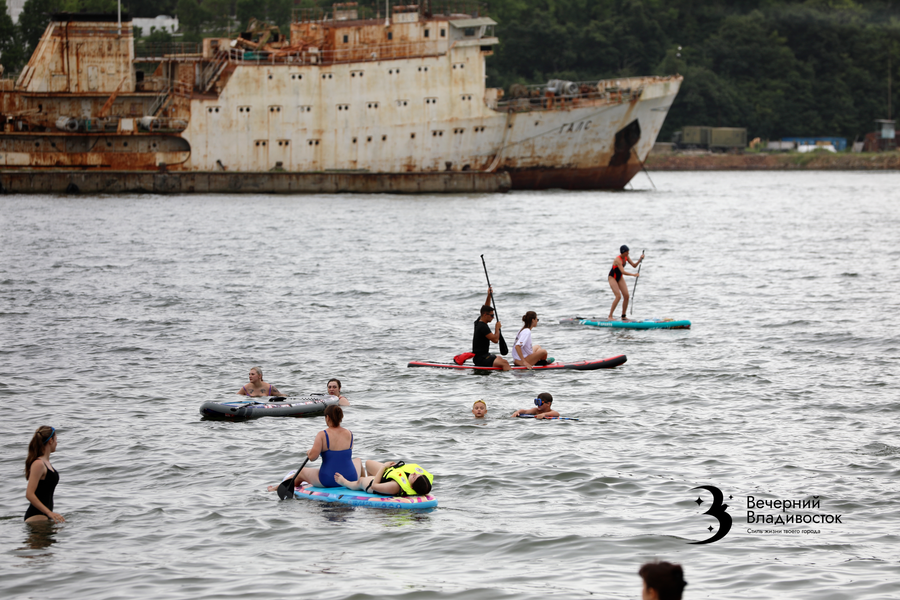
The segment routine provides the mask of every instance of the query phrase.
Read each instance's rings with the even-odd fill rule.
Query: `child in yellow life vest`
[[[551,405],[553,401],[552,395],[548,393],[540,393],[535,400],[535,408],[521,409],[514,412],[511,416],[516,417],[523,415],[532,415],[537,419],[541,419],[561,416],[557,411],[553,410]]]
[[[349,481],[339,474],[335,474],[335,482],[349,489],[363,491],[390,496],[407,496],[426,495],[430,493],[434,476],[417,464],[407,464],[403,462],[392,462],[382,463],[371,460],[367,460],[365,473],[375,473],[371,476],[362,476],[356,481]]]

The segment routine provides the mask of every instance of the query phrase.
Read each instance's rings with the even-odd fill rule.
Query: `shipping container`
[[[710,150],[715,150],[724,151],[738,149],[743,150],[747,145],[747,132],[746,128],[732,128],[720,127],[711,129],[710,136],[710,141],[709,146]]]

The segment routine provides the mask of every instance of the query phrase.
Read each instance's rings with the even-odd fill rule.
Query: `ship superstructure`
[[[681,77],[648,77],[580,83],[557,81],[534,87],[516,86],[511,97],[485,85],[486,60],[500,40],[492,34],[495,23],[475,5],[423,1],[417,4],[393,3],[386,14],[363,15],[354,3],[335,4],[331,12],[297,11],[287,40],[267,30],[264,35],[206,39],[197,47],[135,48],[129,19],[118,22],[115,15],[55,14],[32,58],[17,80],[0,82],[0,113],[5,123],[0,139],[0,168],[63,168],[247,173],[340,171],[369,173],[508,172],[514,188],[535,189],[554,187],[583,189],[622,188],[642,166],[681,83]],[[155,64],[152,73],[140,67]]]

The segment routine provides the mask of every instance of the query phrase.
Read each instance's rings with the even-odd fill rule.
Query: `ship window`
[[[385,135],[382,136],[382,141],[386,141],[387,140],[387,136]]]
[[[353,138],[352,139],[352,143],[356,144],[357,142],[357,138],[355,137]]]
[[[288,146],[290,142],[288,141],[290,140],[286,140],[284,143],[285,146]]]
[[[371,142],[372,141],[372,137],[370,136],[367,137],[367,142]]]
[[[123,145],[125,147],[127,147],[128,146],[128,142],[124,142]]]
[[[411,139],[415,139],[415,135],[416,135],[415,133],[411,133]]]
[[[465,28],[464,31],[464,35],[467,37],[473,37],[477,34],[475,28]]]
[[[430,38],[430,31],[429,29],[425,29],[424,32],[424,37],[428,38],[429,36]]]
[[[446,37],[446,31],[443,27],[441,30],[440,28],[440,36],[442,37]]]
[[[343,38],[343,43],[348,43],[349,39],[348,35],[344,35]]]
[[[388,32],[388,40],[392,40],[393,39],[393,35],[392,32]]]
[[[271,79],[269,80],[273,79],[273,75],[271,74],[269,74],[268,77],[268,79]]]

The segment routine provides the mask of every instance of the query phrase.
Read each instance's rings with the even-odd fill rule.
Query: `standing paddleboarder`
[[[487,367],[497,367],[504,371],[510,370],[510,363],[503,358],[490,353],[490,343],[500,343],[501,322],[497,322],[494,333],[492,333],[488,324],[494,319],[495,312],[491,305],[492,288],[488,287],[488,296],[480,310],[480,317],[474,322],[474,332],[472,345],[473,361],[476,366]]]
[[[611,269],[608,275],[608,282],[615,296],[614,300],[611,307],[608,319],[612,320],[616,308],[620,300],[624,295],[624,300],[622,312],[622,319],[625,321],[629,299],[629,294],[628,289],[623,277],[624,275],[636,277],[639,277],[639,273],[630,273],[625,271],[626,262],[635,268],[641,263],[644,257],[643,252],[638,262],[632,261],[629,257],[629,249],[627,245],[620,246],[620,255],[615,258]]]

